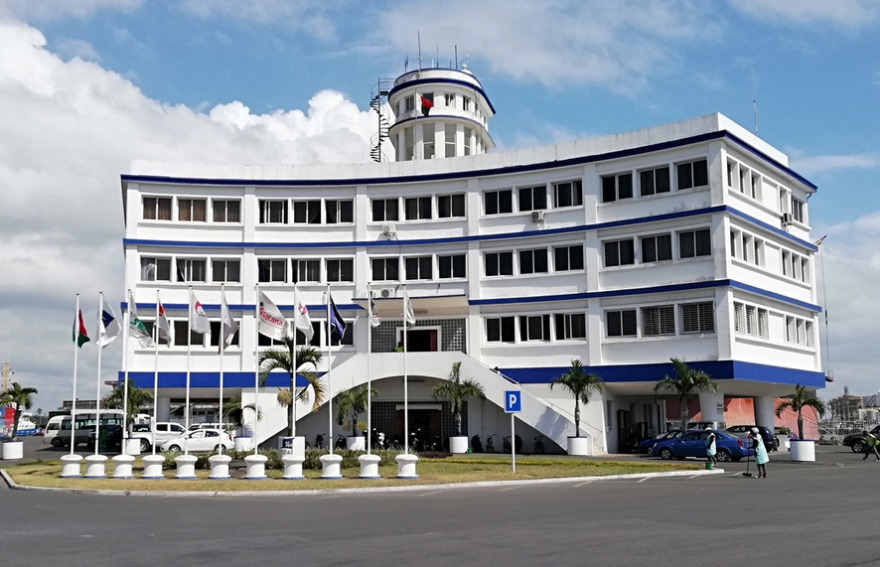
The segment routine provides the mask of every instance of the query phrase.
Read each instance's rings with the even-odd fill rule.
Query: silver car
[[[215,451],[221,446],[226,450],[231,450],[235,447],[232,437],[228,432],[218,429],[199,429],[188,433],[184,436],[166,441],[161,447],[163,451],[178,452],[186,450],[192,452],[208,452]]]

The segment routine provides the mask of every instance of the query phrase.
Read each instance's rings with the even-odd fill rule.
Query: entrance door
[[[439,451],[441,436],[441,411],[437,409],[420,409],[416,406],[409,409],[409,422],[410,444],[415,443],[419,450],[425,450],[430,449],[436,444]],[[397,438],[403,439],[404,433],[404,410],[400,408],[397,412],[397,425],[395,434]]]
[[[410,352],[434,352],[438,351],[438,329],[416,329],[407,330],[407,350]]]
[[[629,452],[631,448],[632,437],[633,437],[631,412],[628,410],[617,410],[618,453]]]

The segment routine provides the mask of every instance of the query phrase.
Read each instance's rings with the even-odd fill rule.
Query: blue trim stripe
[[[447,84],[459,86],[472,91],[479,92],[486,101],[493,113],[497,114],[496,110],[492,104],[489,98],[481,86],[476,86],[466,81],[447,78],[430,78],[426,79],[418,79],[404,82],[399,85],[394,86],[389,92],[388,97],[390,98],[399,91],[404,90],[416,85],[429,84]],[[439,70],[455,71],[462,72],[456,69],[441,69]]]
[[[223,373],[224,388],[254,388],[254,372],[230,372]],[[219,388],[219,372],[191,372],[190,377],[190,388]],[[159,372],[158,387],[163,388],[186,388],[186,372]],[[138,388],[153,388],[155,372],[128,372],[129,378]],[[284,388],[289,387],[289,376],[283,372],[271,372],[262,387],[273,388]],[[296,387],[305,387],[310,384],[302,375],[297,374]],[[118,372],[118,381],[124,381],[125,372]],[[316,373],[319,377],[325,373]]]

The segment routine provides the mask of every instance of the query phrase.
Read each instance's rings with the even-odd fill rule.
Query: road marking
[[[587,481],[575,485],[574,487],[576,488],[592,484],[594,482],[592,481]]]
[[[422,497],[435,495],[447,492],[443,490],[433,490],[435,491],[431,491],[423,493],[418,495],[418,497]]]
[[[638,483],[642,483],[648,480],[649,480],[650,477],[647,477],[637,481]]]

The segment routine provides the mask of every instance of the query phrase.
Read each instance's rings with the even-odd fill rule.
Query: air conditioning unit
[[[791,213],[783,213],[781,217],[783,226],[788,226],[792,224],[793,222],[793,217]]]
[[[394,295],[394,289],[388,288],[384,288],[380,290],[380,295],[382,298],[386,298],[393,297]]]
[[[544,218],[544,211],[542,210],[531,211],[531,220],[534,222],[543,222]]]
[[[386,236],[392,236],[397,233],[396,232],[396,226],[393,224],[387,224],[382,226],[382,234]]]

